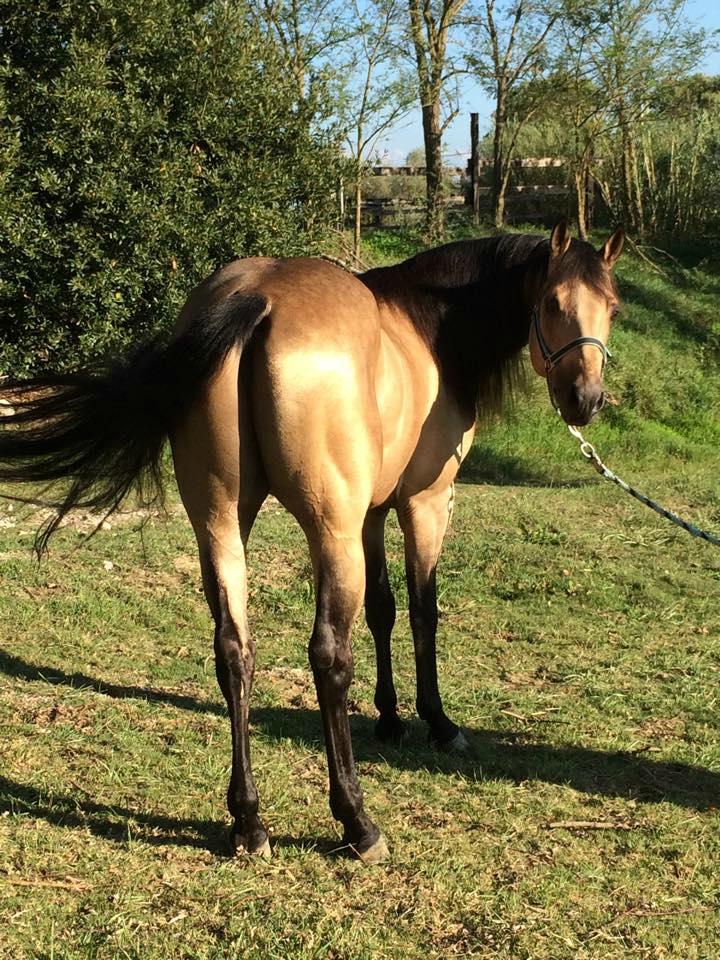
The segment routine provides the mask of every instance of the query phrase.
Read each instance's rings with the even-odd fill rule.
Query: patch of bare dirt
[[[51,698],[44,696],[25,695],[17,698],[15,704],[16,715],[23,722],[32,724],[40,729],[47,729],[55,725],[70,726],[80,732],[89,732],[92,728],[97,706],[93,704],[71,705],[59,703]]]
[[[297,708],[312,709],[316,708],[316,699],[314,685],[309,670],[283,666],[276,666],[266,671],[265,676],[274,688],[280,693],[282,700]]]
[[[642,724],[636,728],[637,733],[645,739],[652,740],[659,740],[678,739],[684,737],[686,730],[686,725],[684,720],[678,716],[671,718],[649,718]]]

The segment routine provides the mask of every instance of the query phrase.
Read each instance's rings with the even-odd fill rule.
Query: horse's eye
[[[549,296],[546,300],[546,309],[550,312],[556,313],[560,311],[560,307],[559,302],[557,296],[553,294]]]
[[[611,320],[615,318],[619,312],[619,304],[612,304],[610,308],[610,316]]]

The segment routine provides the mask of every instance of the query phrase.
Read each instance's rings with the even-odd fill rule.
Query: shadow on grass
[[[594,478],[565,480],[557,478],[562,475],[560,470],[552,472],[539,468],[528,459],[500,453],[492,447],[476,440],[460,468],[457,480],[459,484],[481,484],[497,486],[507,485],[535,487],[557,487],[566,488],[585,487],[595,482]]]
[[[460,774],[464,778],[480,782],[507,781],[519,784],[530,780],[563,785],[582,792],[610,797],[621,797],[650,803],[665,802],[698,810],[706,810],[720,805],[720,773],[682,763],[654,760],[642,753],[610,752],[572,745],[553,745],[533,739],[531,734],[463,727],[471,748],[466,755],[444,754],[428,745],[425,725],[418,720],[406,722],[408,738],[400,747],[378,743],[374,736],[374,721],[360,715],[350,715],[355,757],[359,763],[376,762],[381,757],[392,768],[425,770],[444,775]],[[252,711],[251,718],[254,728],[271,739],[289,739],[318,750],[321,725],[319,712],[305,709],[260,708]]]
[[[69,795],[58,794],[55,790],[44,790],[34,786],[17,782],[0,775],[0,812],[42,819],[51,825],[89,831],[94,835],[117,843],[140,842],[153,846],[181,846],[205,850],[217,856],[231,856],[230,834],[228,825],[220,821],[172,817],[141,812],[117,805],[107,805]],[[325,856],[348,854],[338,837],[272,836],[272,847],[296,849],[302,847],[314,850]]]
[[[200,713],[212,713],[222,716],[227,715],[224,705],[211,701],[203,701],[191,696],[145,687],[108,683],[79,672],[68,673],[56,667],[34,665],[4,650],[0,650],[0,672],[28,681],[58,684],[79,689],[86,689],[116,699],[138,699],[150,702],[160,702],[177,708]]]
[[[121,806],[101,804],[91,800],[63,794],[16,782],[0,775],[0,810],[44,820],[53,825],[88,830],[95,835],[117,842],[139,841],[152,845],[176,845],[200,848],[219,854],[227,853],[229,849],[227,828],[217,821],[194,819],[179,819],[156,814],[142,813]]]
[[[701,316],[697,308],[688,307],[682,289],[678,289],[675,296],[669,295],[663,290],[646,287],[628,280],[623,280],[620,285],[623,300],[629,304],[635,304],[661,316],[684,341],[690,340],[699,345],[717,345],[717,335],[713,333],[708,320]],[[639,324],[633,319],[632,312],[628,311],[622,318],[623,325],[647,335],[645,324]],[[679,287],[687,286],[690,282],[675,284]]]
[[[467,755],[448,755],[437,752],[425,743],[425,726],[418,721],[408,723],[409,739],[401,748],[378,743],[373,736],[374,721],[357,713],[350,718],[356,758],[361,764],[382,758],[393,768],[430,771],[445,775],[457,774],[480,782],[496,780],[520,783],[530,780],[565,785],[579,791],[611,797],[625,797],[647,802],[669,802],[682,807],[703,810],[720,805],[720,774],[704,768],[653,759],[642,753],[610,752],[572,745],[554,745],[533,740],[529,734],[479,729],[465,729],[471,748]],[[163,691],[136,686],[108,684],[82,674],[33,665],[5,651],[0,651],[0,670],[10,676],[80,687],[117,699],[131,698],[166,704],[176,708],[223,715],[225,711],[220,704]],[[200,821],[179,821],[87,804],[84,811],[91,823],[96,819],[100,825],[112,813],[113,818],[131,817],[145,824],[143,831],[150,843],[184,843],[216,849],[217,825]],[[321,722],[318,710],[260,707],[251,711],[252,731],[271,740],[290,740],[314,750],[320,749]],[[37,815],[52,818],[54,810],[62,820],[78,808],[74,798],[67,809],[55,797],[49,806],[37,795],[26,804],[38,807]],[[115,838],[128,839],[123,827],[108,821],[107,832]],[[85,815],[78,819],[78,825],[87,823]],[[182,839],[189,829],[192,835]],[[157,829],[159,839],[152,839]]]

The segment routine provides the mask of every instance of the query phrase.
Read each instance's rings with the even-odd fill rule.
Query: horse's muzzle
[[[602,408],[605,402],[605,394],[601,384],[593,385],[586,385],[576,382],[571,385],[566,396],[565,402],[560,401],[560,411],[564,420],[568,423],[575,426],[586,426]]]

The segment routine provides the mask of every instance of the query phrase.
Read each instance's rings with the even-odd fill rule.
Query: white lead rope
[[[716,546],[720,546],[720,537],[699,528],[663,507],[634,488],[624,481],[605,465],[592,444],[586,440],[578,428],[568,424],[569,433],[579,441],[581,453],[601,475],[615,483],[636,499],[647,506],[661,516],[685,530],[692,535]]]

